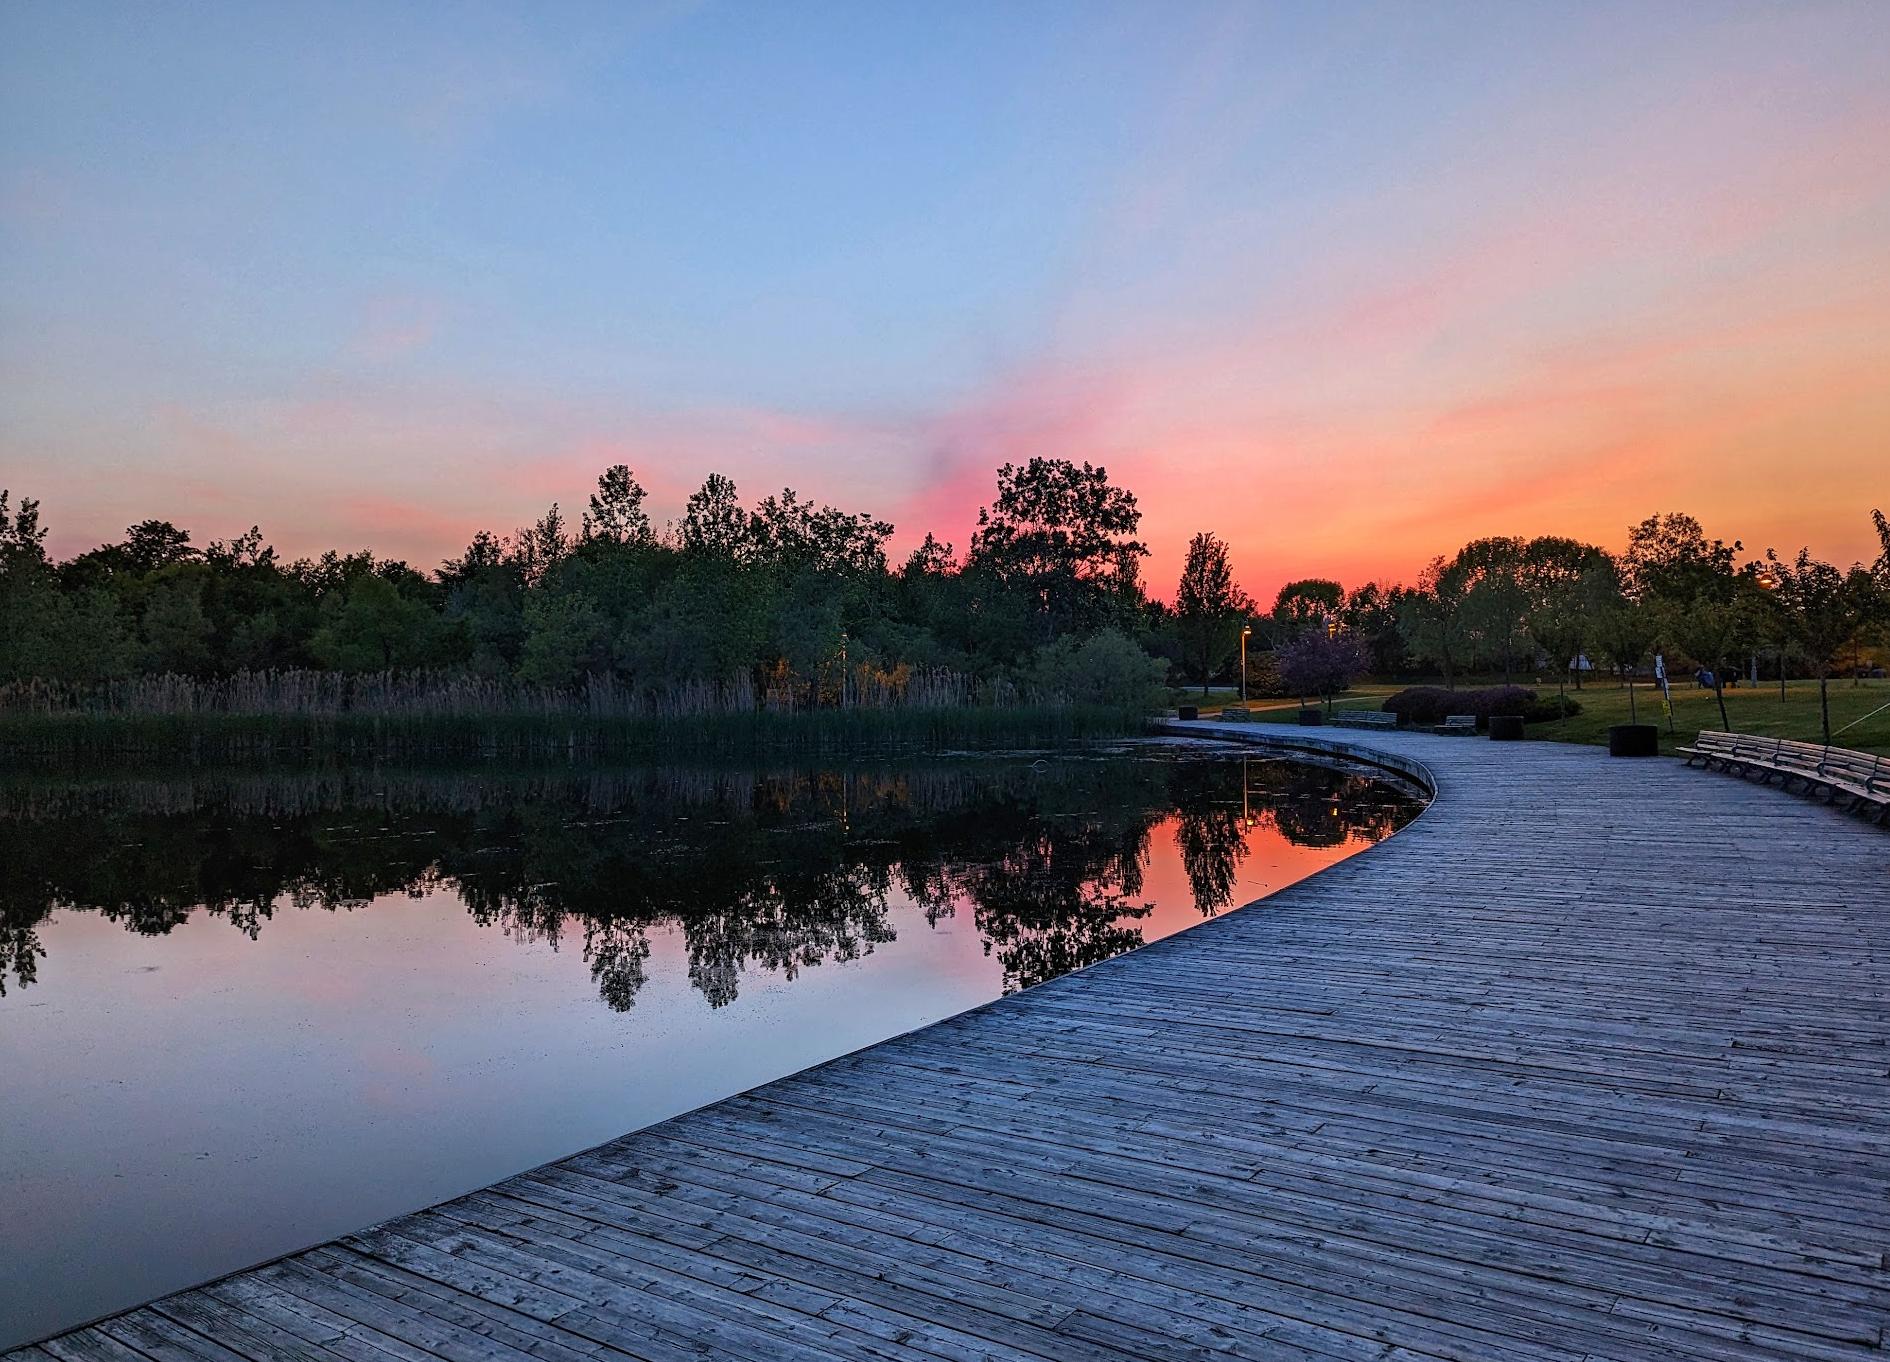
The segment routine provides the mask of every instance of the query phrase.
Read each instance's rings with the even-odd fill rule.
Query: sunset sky
[[[604,465],[630,463],[664,519],[709,471],[728,472],[750,499],[783,486],[895,521],[901,550],[931,529],[963,546],[999,463],[1039,454],[1097,460],[1141,496],[1153,588],[1167,595],[1188,534],[1210,528],[1232,542],[1239,577],[1261,593],[1296,575],[1411,578],[1428,557],[1480,534],[1566,532],[1618,548],[1627,524],[1657,510],[1691,510],[1717,535],[1849,561],[1875,553],[1867,508],[1890,505],[1890,3],[1385,4],[953,3],[419,6],[10,4],[0,11],[0,485],[41,499],[61,556],[161,515],[209,540],[259,524],[288,553],[365,545],[430,567],[483,526],[509,530],[555,499],[574,510]]]

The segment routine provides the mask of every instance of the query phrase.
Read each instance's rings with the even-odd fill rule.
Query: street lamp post
[[[1243,625],[1240,637],[1240,694],[1243,707],[1246,703],[1248,698],[1247,693],[1247,650],[1248,640],[1252,632],[1251,625]]]

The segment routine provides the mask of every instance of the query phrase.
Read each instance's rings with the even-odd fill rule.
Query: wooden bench
[[[1880,823],[1890,809],[1890,759],[1845,748],[1744,734],[1707,731],[1700,733],[1692,746],[1678,749],[1687,762],[1770,783],[1777,780],[1786,788],[1814,795],[1864,813]]]
[[[1435,734],[1447,736],[1475,736],[1477,721],[1475,715],[1450,715],[1443,723],[1435,725],[1432,730]]]
[[[1328,722],[1335,726],[1378,729],[1396,728],[1399,716],[1391,712],[1353,709],[1342,709],[1335,712]]]

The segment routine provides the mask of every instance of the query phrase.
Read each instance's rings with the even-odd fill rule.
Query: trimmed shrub
[[[1403,725],[1427,726],[1442,723],[1449,715],[1475,715],[1481,728],[1492,715],[1511,715],[1535,722],[1540,717],[1557,717],[1554,697],[1541,703],[1533,690],[1518,685],[1461,690],[1422,686],[1407,688],[1386,699],[1381,707],[1384,711],[1396,714]],[[1579,706],[1571,702],[1570,714],[1579,712]]]
[[[1583,708],[1580,702],[1571,697],[1548,695],[1533,701],[1527,708],[1522,716],[1527,723],[1552,722],[1565,717],[1573,717],[1580,714]]]
[[[1456,711],[1474,713],[1482,722],[1493,715],[1524,717],[1536,700],[1536,692],[1528,688],[1513,685],[1487,688],[1466,692],[1471,701],[1467,709]]]
[[[1470,712],[1460,706],[1465,693],[1439,687],[1419,686],[1404,689],[1387,698],[1381,706],[1382,710],[1397,715],[1401,725],[1427,725],[1441,723],[1448,714]]]

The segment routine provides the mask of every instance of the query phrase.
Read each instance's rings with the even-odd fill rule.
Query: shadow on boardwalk
[[[1439,785],[1431,812],[1387,842],[1243,913],[450,1202],[10,1355],[26,1359],[449,1358],[1063,1359],[1196,1358],[1836,1359],[1879,1355],[1890,1291],[1882,1250],[1890,1240],[1890,836],[1816,805],[1667,762],[1613,762],[1592,749],[1389,735],[1346,740],[1426,763]]]

